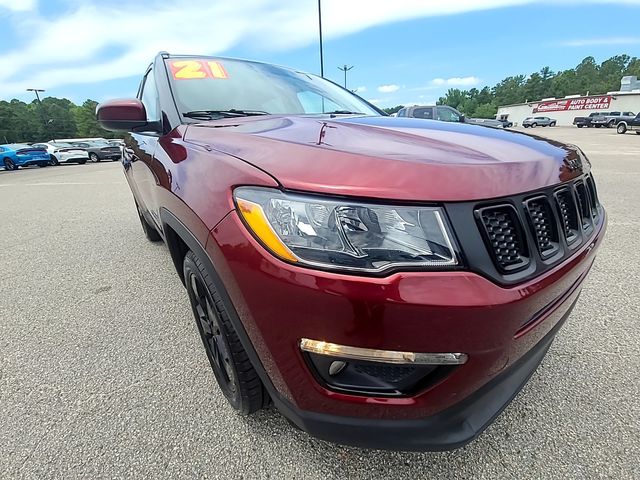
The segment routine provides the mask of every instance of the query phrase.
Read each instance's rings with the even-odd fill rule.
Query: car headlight
[[[433,269],[460,265],[454,240],[447,225],[443,209],[436,206],[394,206],[355,202],[328,198],[286,193],[272,189],[252,187],[239,187],[233,192],[238,211],[248,228],[267,249],[285,261],[316,267],[351,271],[376,272],[398,267],[418,267]]]

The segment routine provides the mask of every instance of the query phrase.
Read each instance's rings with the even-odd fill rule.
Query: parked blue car
[[[31,146],[26,144],[6,144],[0,146],[0,165],[4,166],[5,170],[15,170],[20,166],[26,166],[37,165],[41,167],[50,165],[51,161],[50,155],[45,149]]]

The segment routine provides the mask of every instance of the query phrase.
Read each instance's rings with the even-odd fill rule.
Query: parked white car
[[[68,143],[54,143],[50,142],[48,143],[38,143],[32,145],[35,147],[45,148],[50,155],[52,165],[57,165],[60,163],[73,163],[84,164],[90,159],[87,151],[81,148],[72,145]]]

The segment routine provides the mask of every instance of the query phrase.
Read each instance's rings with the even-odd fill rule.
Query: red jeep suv
[[[135,99],[109,101],[99,106],[96,114],[105,129],[130,131],[125,140],[123,164],[144,232],[150,241],[164,241],[188,294],[205,350],[219,386],[233,408],[246,415],[272,402],[291,423],[319,438],[356,446],[404,450],[439,450],[460,447],[475,438],[508,404],[531,376],[576,302],[605,231],[606,219],[587,160],[579,148],[533,136],[472,125],[390,117],[354,94],[318,76],[274,65],[216,57],[175,56],[162,52],[147,69]]]

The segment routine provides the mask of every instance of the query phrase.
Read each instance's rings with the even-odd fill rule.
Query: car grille
[[[520,230],[518,216],[516,210],[510,205],[502,205],[483,209],[480,212],[480,217],[486,233],[486,238],[489,244],[496,263],[502,271],[507,271],[516,269],[527,263],[527,253],[523,235]]]
[[[476,208],[475,216],[489,252],[498,271],[503,274],[507,274],[524,270],[532,263],[541,261],[547,264],[554,263],[569,255],[570,250],[585,242],[593,232],[599,216],[599,203],[594,180],[589,174],[574,182],[516,199],[511,203],[503,203]]]

